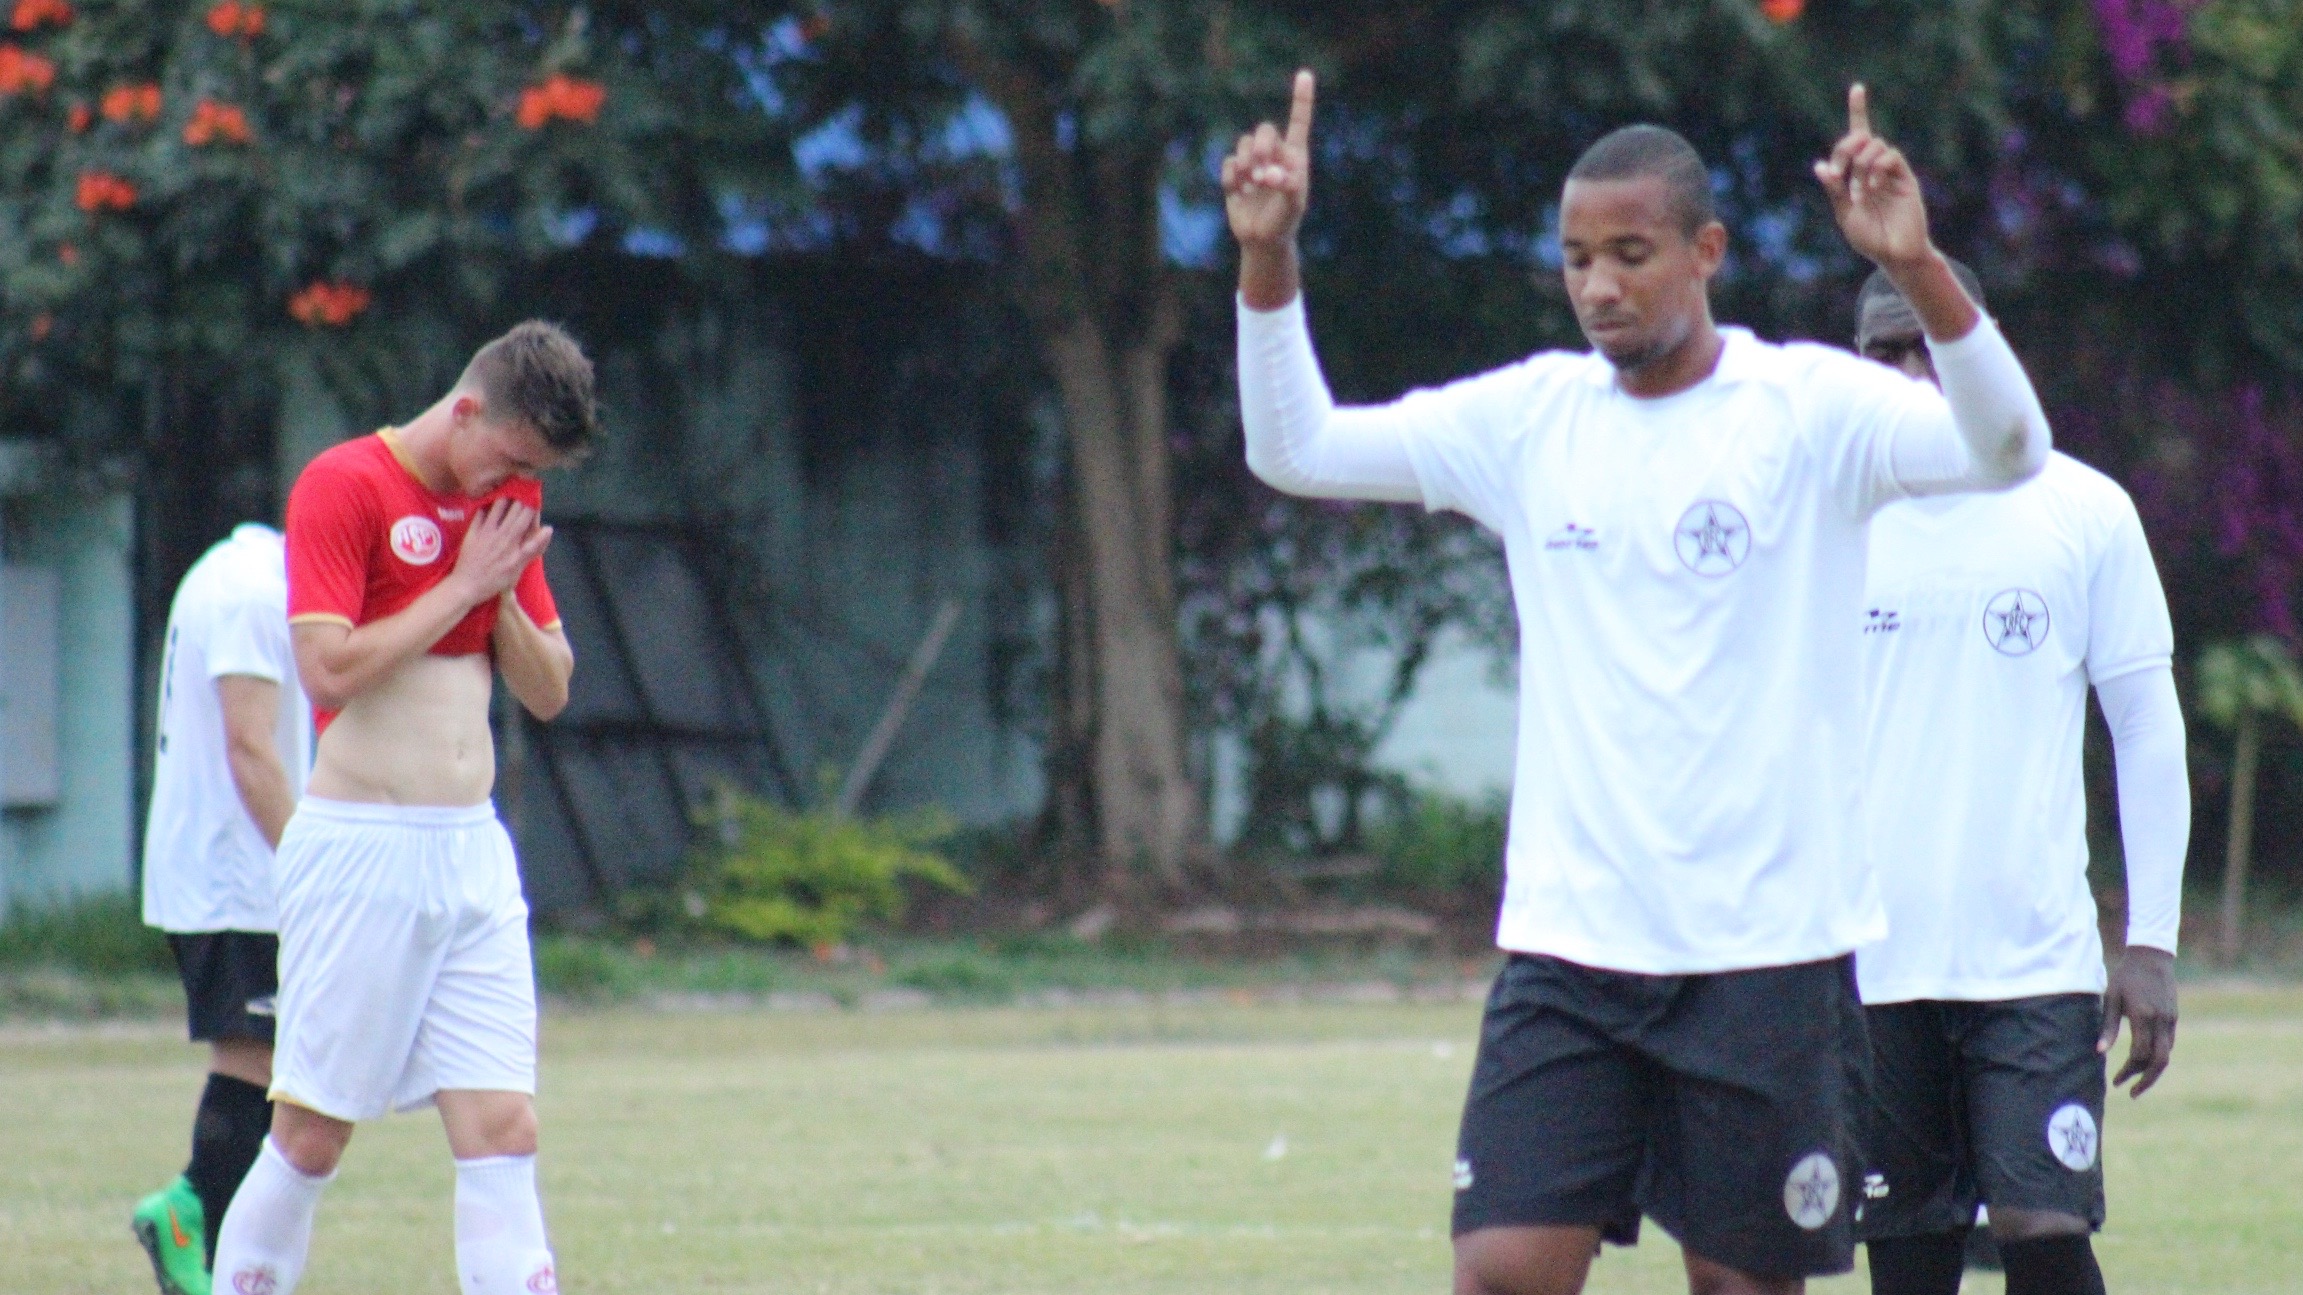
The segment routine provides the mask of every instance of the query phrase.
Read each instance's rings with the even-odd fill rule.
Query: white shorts
[[[463,808],[348,803],[306,796],[286,827],[275,864],[280,931],[278,1032],[271,1096],[338,1119],[356,1121],[428,1105],[441,1089],[535,1092],[537,1009],[525,904],[510,840],[489,802]]]

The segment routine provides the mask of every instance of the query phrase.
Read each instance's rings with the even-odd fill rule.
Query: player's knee
[[[1687,1258],[1686,1265],[1690,1295],[1796,1295],[1804,1286],[1802,1279],[1771,1279],[1757,1277],[1690,1254]]]
[[[2065,1211],[1994,1207],[1991,1212],[1989,1224],[1994,1240],[2003,1246],[2028,1241],[2057,1237],[2091,1235],[2092,1229],[2085,1219]]]
[[[1454,1245],[1454,1295],[1578,1295],[1598,1244],[1596,1230],[1577,1228],[1491,1228],[1458,1235]]]
[[[270,1137],[273,1143],[294,1168],[307,1176],[322,1177],[334,1172],[350,1140],[354,1126],[285,1101],[275,1103]]]
[[[452,1101],[443,1093],[441,1104],[457,1158],[534,1155],[538,1147],[539,1127],[532,1100],[520,1094],[491,1093],[472,1098],[472,1094]]]

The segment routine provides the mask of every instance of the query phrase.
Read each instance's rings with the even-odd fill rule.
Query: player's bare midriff
[[[350,699],[320,738],[308,787],[310,794],[327,799],[365,803],[429,806],[469,806],[486,800],[492,791],[495,767],[489,716],[494,674],[486,653],[456,656],[419,655],[375,686]]]

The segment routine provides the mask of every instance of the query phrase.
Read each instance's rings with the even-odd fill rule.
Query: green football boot
[[[186,1178],[180,1176],[167,1187],[141,1200],[132,1214],[132,1231],[148,1254],[162,1295],[211,1295],[211,1278],[206,1266],[206,1233],[203,1206]]]

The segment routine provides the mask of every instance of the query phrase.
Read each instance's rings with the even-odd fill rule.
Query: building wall
[[[0,500],[8,564],[54,571],[60,593],[56,631],[57,793],[52,803],[10,807],[0,812],[0,906],[57,901],[73,894],[126,888],[134,876],[134,664],[133,507],[125,492],[87,493],[34,480]],[[0,626],[0,653],[8,650],[9,636]]]

